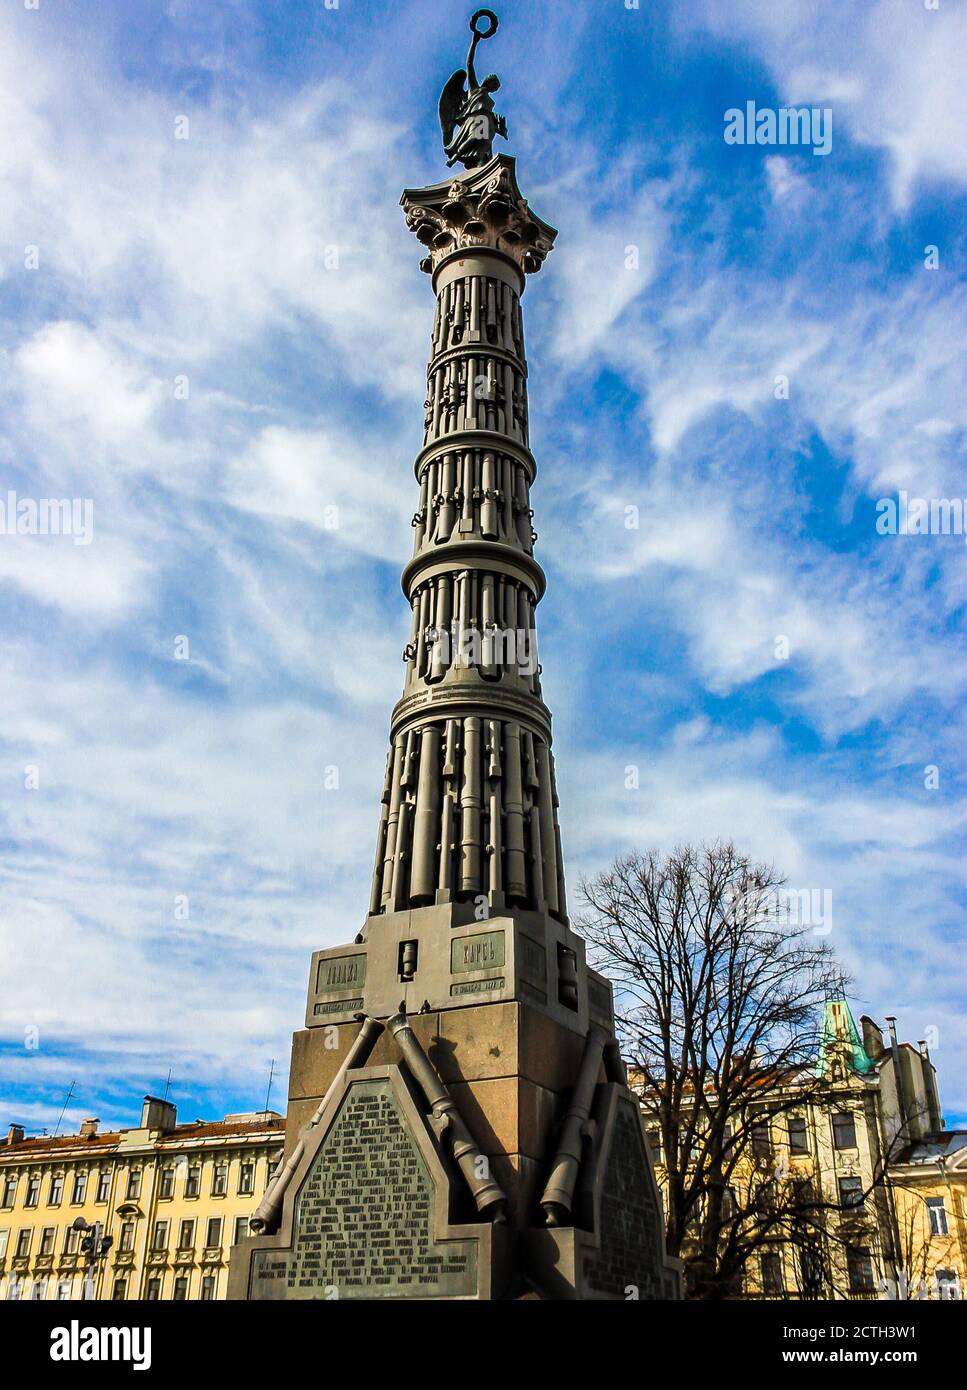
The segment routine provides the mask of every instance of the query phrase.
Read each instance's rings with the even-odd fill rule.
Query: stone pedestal
[[[293,1036],[285,1155],[291,1171],[271,1230],[243,1242],[233,1251],[229,1297],[259,1299],[419,1298],[488,1300],[522,1297],[616,1299],[677,1297],[677,1262],[665,1259],[660,1201],[634,1097],[609,1068],[602,1041],[611,1038],[610,986],[584,965],[580,941],[558,922],[553,933],[578,946],[578,1008],[560,1007],[560,1019],[547,1007],[516,998],[442,1008],[429,1007],[379,1031],[363,1065],[344,1070],[361,1023],[336,1014],[334,1022],[317,1023],[321,990],[349,983],[348,1005],[371,1018],[369,1001],[387,987],[388,962],[399,961],[399,944],[379,923],[374,941],[316,953],[311,970],[306,1027]],[[432,909],[408,915],[407,932],[417,931],[427,975],[395,982],[399,991],[415,983],[441,996],[470,979],[512,979],[514,948],[500,938],[520,936],[522,924],[509,919],[453,928],[451,912]],[[481,1213],[457,1159],[452,1124],[419,1086],[394,1026],[416,1042],[472,1142],[471,1171],[495,1185],[503,1199],[498,1210]],[[588,1114],[572,1130],[577,1139],[573,1204],[566,1225],[550,1226],[543,1202],[584,1069],[590,1079]],[[588,984],[598,988],[598,1022],[587,1020]],[[587,1062],[590,1033],[597,1033],[600,1053]]]

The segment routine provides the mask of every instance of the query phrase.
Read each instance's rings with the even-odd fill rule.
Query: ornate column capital
[[[514,157],[499,154],[483,166],[429,187],[404,190],[401,201],[408,227],[429,250],[420,267],[430,274],[447,257],[457,251],[470,252],[483,248],[503,253],[525,275],[539,271],[558,233],[532,211],[517,184]]]

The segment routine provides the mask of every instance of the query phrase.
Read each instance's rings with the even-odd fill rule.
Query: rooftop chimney
[[[928,1046],[925,1040],[920,1040],[917,1045],[920,1053],[924,1086],[926,1095],[931,1134],[937,1135],[945,1127],[941,1110],[935,1070],[930,1059]]]
[[[12,1123],[8,1127],[7,1144],[11,1145],[23,1142],[25,1135],[24,1126]]]
[[[97,1133],[99,1122],[99,1118],[88,1118],[81,1123],[80,1130],[80,1137],[87,1139],[93,1139]]]
[[[862,1015],[860,1020],[864,1047],[869,1057],[874,1061],[878,1061],[885,1051],[882,1030],[868,1015]]]
[[[176,1107],[172,1103],[146,1094],[143,1105],[140,1128],[160,1131],[164,1133],[171,1132],[176,1126]]]
[[[905,1127],[909,1121],[909,1114],[902,1071],[902,1065],[897,1035],[895,1016],[887,1016],[886,1020],[890,1036],[890,1050],[892,1055],[894,1071],[894,1079],[901,1125]]]

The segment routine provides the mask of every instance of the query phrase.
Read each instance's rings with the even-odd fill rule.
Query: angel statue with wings
[[[470,20],[470,28],[473,35],[468,52],[466,69],[457,70],[446,83],[440,98],[439,111],[448,168],[459,162],[467,169],[480,167],[493,156],[492,146],[495,134],[507,139],[506,121],[503,116],[496,114],[491,94],[499,89],[500,83],[496,75],[490,74],[479,84],[473,59],[479,40],[494,36],[499,21],[493,11],[482,9],[474,12]],[[487,29],[477,28],[481,19],[488,21]]]

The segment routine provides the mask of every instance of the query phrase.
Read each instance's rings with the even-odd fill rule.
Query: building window
[[[218,1217],[213,1217],[208,1220],[206,1235],[206,1248],[216,1248],[221,1246],[222,1236],[222,1218]]]
[[[961,1295],[958,1275],[954,1269],[938,1268],[936,1271],[937,1291],[938,1298],[943,1301],[960,1300]]]
[[[133,1250],[134,1232],[135,1227],[133,1221],[126,1221],[122,1223],[120,1231],[119,1250],[123,1252],[129,1252]]]
[[[862,1180],[858,1177],[841,1177],[838,1181],[840,1206],[844,1210],[862,1211],[864,1204],[864,1197]]]
[[[661,1164],[661,1132],[657,1129],[649,1129],[647,1132],[647,1139],[652,1159],[655,1164]]]
[[[45,1227],[42,1232],[39,1253],[42,1257],[54,1253],[54,1247],[56,1231],[56,1227]]]
[[[723,1189],[721,1214],[723,1220],[730,1220],[738,1213],[738,1205],[735,1188],[732,1186],[727,1186]]]
[[[855,1121],[853,1114],[849,1112],[835,1112],[832,1118],[833,1136],[834,1147],[838,1150],[857,1148]]]
[[[147,1301],[159,1301],[161,1297],[161,1291],[162,1281],[160,1277],[153,1277],[148,1280],[147,1285],[146,1297]]]
[[[248,1237],[249,1233],[249,1219],[245,1216],[240,1216],[235,1218],[233,1244],[237,1244],[242,1240]]]
[[[170,1199],[174,1196],[175,1178],[175,1168],[170,1165],[165,1167],[161,1171],[159,1189],[159,1198],[166,1200]]]
[[[7,1177],[4,1183],[2,1204],[4,1209],[12,1208],[14,1204],[18,1185],[18,1181],[16,1177]]]
[[[944,1197],[926,1199],[929,1215],[931,1236],[947,1236],[949,1232],[947,1214],[945,1208]]]
[[[199,1164],[193,1164],[188,1167],[186,1176],[185,1189],[185,1197],[192,1198],[197,1198],[200,1192],[201,1168]]]
[[[249,1160],[244,1160],[241,1164],[239,1175],[238,1191],[239,1195],[251,1195],[254,1193],[255,1181],[255,1163]]]
[[[771,1143],[770,1128],[768,1120],[759,1120],[753,1124],[751,1134],[753,1155],[757,1158],[768,1158],[771,1154]]]
[[[63,1197],[64,1179],[63,1175],[57,1174],[52,1174],[50,1180],[48,1200],[48,1205],[60,1205]]]
[[[825,1274],[823,1258],[819,1250],[807,1246],[799,1250],[798,1257],[800,1280],[799,1286],[801,1294],[810,1299],[818,1297],[823,1287],[825,1280]]]
[[[85,1200],[86,1196],[88,1175],[86,1171],[79,1171],[74,1177],[71,1202],[74,1204],[83,1204]]]
[[[846,1254],[849,1285],[850,1292],[854,1294],[869,1293],[874,1292],[874,1283],[873,1270],[869,1249],[865,1247],[849,1247]]]
[[[774,1212],[776,1205],[776,1186],[774,1181],[770,1179],[758,1185],[754,1194],[754,1205],[757,1212],[764,1215]]]
[[[132,1168],[128,1174],[126,1197],[128,1201],[140,1198],[141,1182],[142,1173],[140,1168]]]
[[[807,1177],[794,1179],[792,1185],[792,1193],[799,1208],[810,1208],[816,1204],[816,1196],[812,1178]]]
[[[222,1196],[226,1195],[228,1184],[228,1164],[220,1161],[215,1164],[213,1171],[211,1193],[214,1196]]]
[[[781,1257],[777,1252],[768,1252],[761,1255],[761,1280],[763,1292],[766,1296],[774,1298],[784,1295],[785,1291]]]
[[[174,1284],[173,1301],[186,1301],[188,1296],[188,1278],[185,1276],[179,1276],[175,1278]]]
[[[162,1251],[167,1249],[168,1239],[168,1226],[169,1224],[167,1220],[156,1220],[154,1224],[151,1247],[153,1251]]]
[[[2,1229],[0,1232],[0,1259],[5,1258],[9,1239],[9,1229]]]
[[[71,1300],[73,1279],[69,1277],[58,1280],[57,1285],[57,1301],[67,1301]]]
[[[47,1278],[42,1278],[34,1281],[30,1296],[33,1301],[45,1301],[47,1296],[48,1282]]]
[[[809,1151],[808,1147],[806,1117],[790,1116],[788,1122],[789,1146],[791,1155],[806,1155]]]
[[[116,1279],[113,1286],[112,1297],[112,1301],[124,1301],[126,1298],[126,1279]]]
[[[24,1205],[28,1208],[37,1206],[39,1202],[41,1178],[38,1176],[28,1178],[27,1191]]]
[[[179,1237],[179,1249],[191,1249],[194,1245],[194,1241],[195,1223],[194,1219],[184,1219],[181,1223]]]
[[[29,1255],[32,1233],[32,1228],[26,1228],[19,1231],[17,1241],[16,1254],[19,1258]]]
[[[212,1301],[215,1297],[215,1289],[216,1283],[215,1276],[211,1275],[205,1275],[202,1280],[201,1291],[201,1297],[202,1301]]]
[[[111,1181],[111,1174],[110,1170],[101,1170],[98,1175],[96,1194],[95,1201],[98,1203],[103,1203],[108,1201],[110,1193]]]
[[[63,1251],[64,1254],[73,1254],[77,1253],[79,1246],[80,1232],[72,1226],[68,1226],[65,1232],[65,1237]]]

